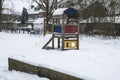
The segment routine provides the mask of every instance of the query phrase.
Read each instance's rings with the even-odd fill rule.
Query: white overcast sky
[[[11,8],[16,11],[21,12],[23,8],[23,7],[28,8],[30,7],[30,1],[22,0],[10,0],[12,1],[8,0],[5,0],[4,5],[3,3],[3,7],[10,8]]]

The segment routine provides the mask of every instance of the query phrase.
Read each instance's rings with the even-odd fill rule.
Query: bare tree
[[[45,31],[43,32],[46,32],[46,27],[48,27],[49,19],[52,17],[50,16],[53,10],[57,8],[57,0],[32,0],[37,3],[39,8],[46,11],[46,25],[44,29]],[[45,35],[45,34],[44,33],[44,35]]]
[[[26,24],[25,23],[28,19],[28,13],[26,8],[23,8],[21,21],[22,24]]]

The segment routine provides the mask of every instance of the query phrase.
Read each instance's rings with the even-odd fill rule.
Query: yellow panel
[[[67,49],[72,49],[77,48],[77,41],[73,40],[68,41],[70,40],[66,41],[64,41],[64,48]]]

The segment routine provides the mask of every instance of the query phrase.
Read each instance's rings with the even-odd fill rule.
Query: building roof
[[[5,8],[2,10],[2,14],[13,14],[11,10],[7,8]]]
[[[34,8],[28,10],[28,14],[39,14],[41,12],[45,12],[45,11],[41,9],[36,11],[35,12]]]
[[[44,23],[44,18],[40,18],[36,19],[33,23],[38,23],[36,24]]]
[[[72,8],[58,8],[60,9],[55,10],[53,14],[53,16],[58,16],[64,14],[78,14],[78,11]]]
[[[62,15],[66,9],[69,9],[67,8],[60,8],[56,10],[55,10],[53,14],[53,16],[58,15]]]

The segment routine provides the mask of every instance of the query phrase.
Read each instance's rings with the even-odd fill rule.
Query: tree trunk
[[[44,27],[44,37],[45,35],[46,34],[49,23],[49,0],[47,1],[46,10],[46,25]]]
[[[2,27],[2,0],[0,0],[0,31]]]

